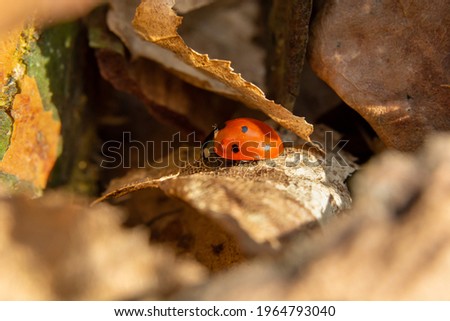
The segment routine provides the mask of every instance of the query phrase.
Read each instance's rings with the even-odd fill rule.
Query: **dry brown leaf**
[[[133,24],[136,29],[147,41],[138,38],[128,19],[129,14],[135,10],[128,4],[124,6],[123,1],[111,0],[113,9],[108,16],[108,24],[111,30],[117,34],[130,50],[133,55],[153,59],[175,72],[185,80],[199,87],[219,93],[225,96],[242,102],[248,106],[259,110],[265,113],[281,125],[293,131],[307,141],[313,129],[303,118],[295,116],[280,105],[266,99],[263,92],[257,87],[241,78],[239,74],[232,72],[229,61],[215,60],[210,60],[207,55],[201,55],[189,48],[177,33],[177,29],[181,22],[181,17],[176,16],[171,7],[175,4],[171,1],[144,1],[137,9]]]
[[[156,44],[144,40],[137,34],[132,24],[136,9],[141,0],[120,1],[122,0],[109,0],[111,9],[109,11],[107,17],[107,23],[110,30],[119,37],[129,50],[133,58],[141,57],[158,62],[167,69],[179,76],[182,79],[198,87],[217,92],[223,95],[230,95],[231,93],[229,89],[219,81],[201,72],[194,67],[181,60],[173,53],[168,50],[163,48]]]
[[[318,119],[334,108],[342,104],[342,101],[336,93],[323,81],[313,72],[309,63],[305,61],[300,78],[300,87],[301,89],[299,94],[296,98],[294,113],[302,111],[306,118],[315,123],[315,131],[317,131],[317,127]]]
[[[161,122],[175,125],[185,132],[195,132],[201,137],[205,137],[212,129],[212,124],[229,119],[234,107],[231,101],[195,87],[179,79],[154,62],[143,59],[137,59],[129,63],[124,56],[108,49],[99,49],[96,53],[97,59],[102,77],[113,85],[117,89],[132,94],[140,99],[148,108],[149,113]],[[229,107],[228,112],[223,112],[225,106]],[[203,117],[197,116],[200,111]]]
[[[0,200],[0,208],[2,212],[0,223],[0,271],[0,299],[5,300],[56,300],[124,300],[145,296],[152,299],[160,299],[176,290],[181,286],[194,283],[204,278],[203,269],[192,262],[175,258],[168,252],[162,249],[149,246],[147,233],[141,229],[128,230],[122,227],[123,214],[117,209],[105,204],[94,209],[86,208],[86,202],[74,200],[66,195],[55,193],[51,193],[38,200],[32,200],[16,197]]]
[[[130,214],[127,224],[136,225],[144,224],[150,229],[151,243],[155,245],[160,244],[171,248],[178,257],[194,259],[206,267],[212,272],[222,271],[236,265],[247,258],[242,252],[241,247],[233,236],[225,231],[219,224],[205,215],[201,215],[186,203],[169,198],[160,189],[146,189],[129,195],[126,200],[120,202],[120,206],[127,209]]]
[[[403,150],[415,150],[426,136],[434,131],[450,130],[450,91],[448,87],[450,83],[450,75],[448,71],[450,67],[450,40],[448,36],[450,23],[450,7],[447,0],[426,1],[367,1],[362,5],[355,5],[355,1],[328,1],[315,22],[312,31],[310,60],[315,72],[331,86],[341,97],[347,103],[367,120],[387,146]]]
[[[280,105],[266,99],[263,92],[257,87],[251,83],[243,79],[240,75],[233,72],[230,62],[221,60],[209,59],[207,55],[197,53],[186,45],[181,37],[177,34],[177,29],[181,22],[182,18],[176,15],[174,11],[171,9],[174,4],[174,0],[165,0],[151,1],[143,0],[137,9],[133,24],[137,32],[145,39],[176,54],[181,60],[199,70],[210,77],[219,80],[222,84],[231,89],[231,95],[229,96],[242,102],[248,106],[262,111],[282,126],[294,132],[306,141],[309,141],[309,136],[314,128],[309,124],[303,118],[295,116]]]
[[[183,22],[179,27],[177,32],[188,46],[197,52],[207,53],[209,57],[218,59],[231,61],[235,72],[241,74],[242,78],[254,84],[266,92],[265,82],[266,74],[266,50],[255,39],[261,38],[262,27],[260,21],[262,13],[261,3],[257,0],[247,0],[245,1],[218,1],[213,4],[183,15]],[[177,9],[179,2],[177,1],[175,5],[174,10],[178,13]]]
[[[284,155],[270,161],[229,167],[213,168],[199,162],[195,162],[180,170],[173,166],[171,175],[160,176],[157,170],[147,174],[148,176],[137,181],[126,178],[114,183],[107,193],[97,201],[113,197],[119,197],[140,189],[158,187],[168,195],[181,199],[202,214],[217,222],[238,240],[247,253],[255,253],[277,247],[280,241],[292,234],[316,225],[318,221],[332,217],[342,210],[349,207],[351,200],[344,181],[355,169],[351,162],[346,165],[331,164],[324,161],[320,155],[310,154],[306,150],[287,148]]]
[[[241,104],[208,91],[195,87],[175,76],[160,64],[145,58],[128,59],[123,43],[108,30],[104,22],[104,16],[101,11],[90,16],[89,23],[90,46],[96,49],[96,55],[102,77],[108,81],[117,89],[131,94],[139,98],[145,105],[151,115],[163,123],[175,125],[184,132],[194,132],[201,137],[205,137],[211,130],[213,124],[223,122],[231,117],[232,112]],[[135,12],[129,10],[118,10],[121,20],[127,17],[130,22]],[[130,6],[129,2],[120,2],[120,8]],[[199,113],[203,117],[198,117]]]
[[[300,238],[287,247],[284,256],[256,261],[214,278],[207,284],[196,289],[188,288],[177,295],[174,299],[189,300],[448,300],[450,296],[448,289],[450,262],[450,135],[439,137],[435,136],[418,155],[407,155],[396,152],[387,152],[370,162],[355,179],[355,192],[354,207],[343,221],[335,221],[327,226],[327,233],[307,239]]]

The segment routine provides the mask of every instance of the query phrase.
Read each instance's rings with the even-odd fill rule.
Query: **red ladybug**
[[[228,160],[241,161],[249,161],[274,158],[278,157],[284,151],[283,143],[277,132],[268,125],[261,121],[249,118],[238,118],[225,122],[224,126],[216,129],[208,136],[203,146],[203,150],[202,154],[204,158],[208,159],[212,157],[220,157]]]

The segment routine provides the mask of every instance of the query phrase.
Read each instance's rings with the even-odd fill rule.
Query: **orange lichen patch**
[[[15,53],[20,37],[21,33],[21,29],[16,29],[16,30],[9,32],[7,36],[2,38],[0,42],[0,85],[4,85],[8,77],[12,72],[18,61],[18,57]]]
[[[25,43],[23,37],[33,31],[33,29],[28,29],[18,28],[9,32],[5,36],[0,38],[0,108],[8,110],[11,107],[14,96],[17,92],[16,80],[23,76],[25,69],[24,65],[22,63],[22,57],[27,51],[26,40]]]
[[[51,170],[56,160],[59,141],[59,137],[61,124],[58,120],[54,119],[52,112],[44,110],[39,91],[35,79],[25,75],[23,79],[19,81],[21,92],[15,96],[11,111],[11,115],[14,120],[13,131],[11,138],[11,143],[0,164],[0,171],[17,176],[19,179],[30,182],[38,188],[44,188]]]

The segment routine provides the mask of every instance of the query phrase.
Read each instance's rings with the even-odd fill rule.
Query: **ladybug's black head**
[[[203,159],[207,159],[211,157],[218,157],[216,153],[215,155],[214,147],[215,137],[216,137],[219,130],[216,126],[213,131],[206,137],[202,144],[202,157]]]

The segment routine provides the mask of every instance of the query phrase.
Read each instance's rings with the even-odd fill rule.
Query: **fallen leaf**
[[[294,112],[303,112],[306,118],[313,122],[318,126],[321,122],[319,119],[334,108],[338,107],[342,102],[338,95],[322,80],[312,71],[311,67],[307,61],[305,61],[300,78],[300,90],[299,94],[296,98]]]
[[[349,207],[351,199],[344,182],[355,169],[351,161],[341,165],[333,163],[333,166],[318,153],[314,154],[302,149],[286,148],[284,155],[272,160],[259,162],[255,164],[250,163],[233,166],[215,167],[210,164],[199,161],[188,163],[181,169],[176,166],[167,169],[171,174],[161,175],[160,171],[154,169],[145,176],[139,179],[126,177],[115,182],[98,202],[108,198],[116,198],[144,188],[159,188],[168,195],[182,200],[198,211],[201,215],[205,215],[223,227],[239,241],[246,253],[254,254],[260,251],[266,251],[278,247],[280,241],[292,234],[315,226],[319,222],[334,216],[342,210]],[[172,154],[171,158],[177,158]]]
[[[199,70],[210,77],[219,80],[225,87],[229,88],[231,93],[230,97],[238,100],[250,107],[260,110],[284,127],[291,130],[308,142],[313,129],[312,125],[308,124],[303,118],[295,116],[280,105],[266,99],[263,92],[257,87],[251,83],[243,79],[240,75],[233,72],[230,61],[216,60],[210,60],[207,55],[200,54],[189,48],[178,34],[177,29],[181,22],[182,18],[176,15],[172,9],[174,2],[170,0],[152,1],[143,0],[137,9],[133,24],[136,30],[143,38],[175,53],[183,61]]]
[[[2,213],[0,223],[0,271],[0,299],[6,300],[127,300],[144,296],[150,299],[160,299],[187,284],[193,285],[204,277],[204,270],[197,264],[188,260],[177,259],[169,252],[161,248],[149,246],[147,232],[142,229],[125,229],[122,225],[124,215],[120,210],[104,204],[94,209],[88,209],[86,201],[55,192],[36,200],[30,200],[22,197],[2,198],[0,202]]]
[[[160,189],[146,189],[128,195],[125,199],[114,202],[122,208],[126,208],[130,215],[127,221],[129,225],[144,225],[149,228],[151,245],[162,245],[173,250],[177,257],[194,259],[212,272],[217,272],[227,270],[250,258],[242,252],[241,247],[234,236],[229,233],[219,224],[205,215],[200,215],[197,211],[187,204],[167,196]]]
[[[141,0],[131,0],[127,2],[116,0],[110,0],[110,9],[107,16],[107,24],[109,28],[114,34],[118,36],[128,49],[134,59],[141,57],[157,62],[182,79],[198,87],[210,90],[215,87],[215,92],[222,94],[230,94],[229,90],[219,81],[199,71],[194,67],[177,58],[175,54],[163,48],[156,44],[146,41],[139,36],[133,27],[132,22],[136,9]]]
[[[143,1],[136,11],[132,27],[127,19],[127,12],[135,10],[128,5],[124,6],[122,1],[111,0],[113,9],[108,16],[108,24],[111,30],[119,36],[129,49],[133,55],[153,59],[170,69],[183,79],[203,89],[210,90],[225,96],[239,101],[252,108],[262,111],[281,125],[293,131],[308,142],[313,127],[302,118],[295,116],[280,105],[266,99],[263,92],[253,84],[243,79],[240,75],[233,72],[229,62],[221,60],[210,60],[207,55],[202,55],[189,48],[177,33],[177,29],[181,22],[181,17],[176,16],[171,8],[175,2],[169,1]],[[136,35],[133,26],[136,30],[147,42]]]
[[[347,214],[327,224],[326,233],[318,233],[306,240],[302,236],[286,246],[282,256],[263,258],[212,278],[207,284],[196,288],[186,288],[171,299],[180,300],[448,300],[450,296],[448,289],[450,262],[450,178],[450,135],[432,137],[417,155],[403,154],[396,151],[387,151],[368,163],[353,180],[356,193],[353,207]]]
[[[260,21],[262,13],[261,3],[257,0],[248,0],[246,1],[218,1],[213,4],[182,15],[183,22],[179,27],[177,31],[180,36],[186,44],[196,52],[200,52],[207,53],[209,57],[218,59],[231,61],[233,66],[234,72],[241,74],[242,78],[254,84],[265,91],[266,87],[265,81],[266,75],[266,52],[264,47],[255,40],[262,38],[262,29]],[[173,9],[177,12],[178,0]]]
[[[450,111],[448,107],[450,99],[450,90],[446,87],[450,82],[448,70],[450,65],[450,41],[448,35],[450,11],[447,1],[435,0],[430,2],[406,1],[367,1],[362,5],[355,5],[354,1],[331,1],[327,3],[313,24],[309,58],[315,72],[331,86],[343,100],[365,118],[387,146],[406,151],[414,150],[420,146],[426,136],[436,131],[445,131],[450,129]]]
[[[112,84],[116,89],[132,94],[141,99],[147,107],[149,114],[162,122],[174,125],[187,133],[195,132],[200,137],[205,137],[212,129],[212,124],[228,119],[235,108],[232,101],[217,96],[186,83],[165,70],[159,65],[149,60],[139,59],[129,62],[121,55],[104,49],[98,50],[96,54],[102,76]],[[226,113],[220,112],[225,107],[229,108]],[[200,109],[203,117],[196,116]]]
[[[205,137],[212,129],[213,124],[223,122],[231,117],[231,113],[240,105],[229,99],[191,85],[170,73],[166,68],[155,62],[144,58],[129,59],[125,53],[125,48],[122,42],[109,31],[104,23],[104,16],[98,11],[95,15],[91,15],[89,22],[89,37],[90,46],[96,49],[96,55],[102,77],[113,85],[116,89],[138,97],[145,105],[150,115],[164,123],[175,125],[184,132],[194,132],[201,137]],[[129,5],[125,1],[120,6]],[[202,113],[202,117],[197,117],[198,113]],[[130,12],[129,21],[133,17]]]

